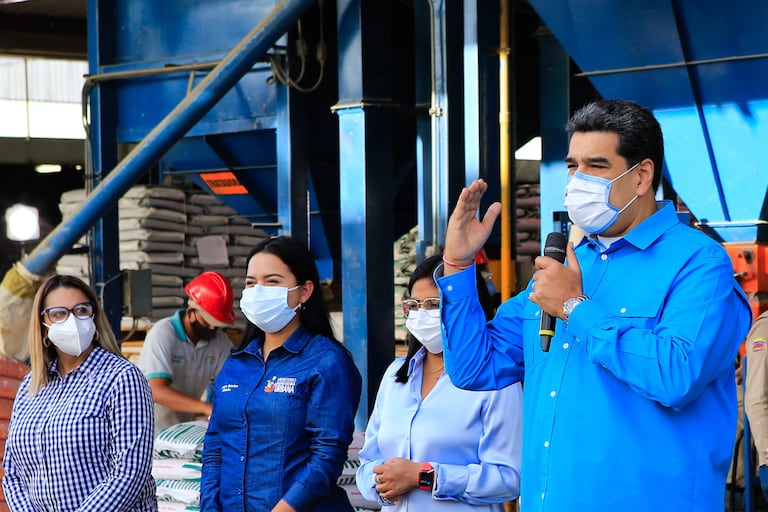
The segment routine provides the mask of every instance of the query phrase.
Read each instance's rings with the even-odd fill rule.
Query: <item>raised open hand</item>
[[[470,264],[476,252],[481,249],[490,235],[494,224],[501,211],[502,203],[496,202],[490,205],[481,221],[478,217],[481,199],[488,187],[487,183],[481,179],[477,179],[462,190],[455,208],[449,219],[446,232],[445,260],[462,265]],[[445,270],[447,274],[451,273],[451,267],[447,265]]]

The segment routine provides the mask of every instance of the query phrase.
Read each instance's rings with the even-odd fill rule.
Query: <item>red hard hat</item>
[[[478,265],[488,263],[489,260],[485,251],[482,247],[475,255],[474,258],[474,262]]]
[[[229,280],[219,273],[212,271],[206,271],[195,278],[185,287],[185,291],[189,298],[189,306],[200,311],[205,321],[211,325],[218,327],[228,326],[234,323],[235,317],[233,310],[234,294]]]

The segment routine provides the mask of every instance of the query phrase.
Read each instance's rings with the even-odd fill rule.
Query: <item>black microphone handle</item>
[[[567,239],[564,234],[560,232],[551,232],[547,236],[543,253],[544,255],[552,258],[561,263],[565,262]],[[551,339],[555,332],[556,318],[552,317],[542,310],[541,312],[540,331],[539,330],[541,347],[544,352],[548,352],[550,348]]]
[[[540,328],[541,348],[545,352],[549,352],[552,335],[548,334],[541,334],[543,332],[550,332],[554,333],[557,319],[542,311],[541,315]]]

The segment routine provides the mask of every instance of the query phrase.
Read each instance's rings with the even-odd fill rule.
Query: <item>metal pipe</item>
[[[428,0],[430,8],[430,47],[431,91],[429,112],[431,129],[431,165],[432,218],[427,220],[432,224],[429,230],[434,237],[433,246],[440,248],[445,246],[445,232],[447,227],[449,198],[448,193],[449,172],[448,141],[448,118],[449,110],[446,79],[446,57],[445,53],[446,43],[446,6],[444,0]],[[425,240],[424,234],[420,233],[420,239]]]
[[[212,62],[198,63],[177,65],[169,64],[163,67],[120,71],[106,73],[92,74],[84,75],[85,83],[97,83],[107,81],[125,79],[151,77],[165,74],[180,73],[188,71],[193,71],[213,69],[223,61],[214,61]]]
[[[501,217],[501,287],[500,291],[502,302],[512,296],[511,278],[512,274],[512,221],[510,211],[510,202],[512,197],[511,174],[511,156],[509,94],[509,35],[508,31],[509,19],[509,9],[508,0],[500,0],[499,78],[500,172],[500,194],[502,206]]]
[[[154,164],[206,114],[265,54],[315,0],[281,0],[266,17],[221,60],[219,64],[124,158],[88,196],[79,211],[69,220],[58,225],[34,250],[22,264],[32,273],[40,275],[55,263],[98,219],[108,209]]]
[[[716,64],[768,58],[768,53],[754,54],[695,60],[674,62],[672,63],[609,69],[584,72],[575,74],[576,77],[588,77],[604,75],[652,71],[668,69]]]

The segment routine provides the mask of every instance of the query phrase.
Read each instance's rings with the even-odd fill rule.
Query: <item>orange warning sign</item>
[[[225,172],[200,173],[201,179],[205,182],[214,194],[221,195],[247,194],[248,192],[246,188],[242,185],[234,174],[233,172]]]

